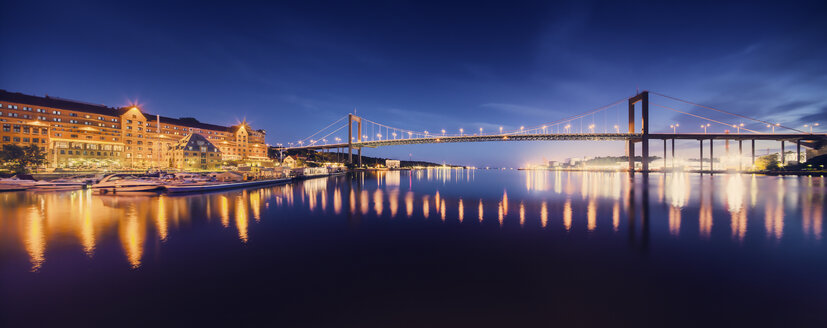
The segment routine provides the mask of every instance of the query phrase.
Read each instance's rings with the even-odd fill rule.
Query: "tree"
[[[762,156],[756,159],[755,166],[757,170],[775,170],[779,169],[779,162],[776,154],[769,154],[771,155]]]
[[[17,174],[26,173],[30,166],[38,166],[46,163],[46,154],[36,145],[30,145],[25,147],[21,147],[16,145],[3,145],[2,151],[0,153],[0,161],[5,166],[9,166]]]

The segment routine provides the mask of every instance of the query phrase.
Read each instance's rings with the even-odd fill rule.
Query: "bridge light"
[[[446,132],[445,129],[442,129],[441,131],[443,136],[444,136]]]
[[[462,136],[464,131],[463,128],[461,128],[459,129],[460,133],[460,136]]]
[[[504,127],[500,126],[499,129],[500,134],[502,134],[503,128]]]

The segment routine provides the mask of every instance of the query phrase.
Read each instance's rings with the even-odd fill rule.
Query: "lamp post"
[[[704,130],[704,134],[707,134],[707,129],[710,125],[709,123],[705,125],[701,125],[701,126]]]
[[[819,123],[813,123],[811,124],[805,124],[804,126],[805,128],[809,127],[809,131],[812,135],[813,131],[813,127],[816,126],[816,127],[819,126]]]
[[[594,133],[594,130],[595,124],[591,124],[588,126],[589,130],[590,133]]]
[[[479,128],[480,134],[481,136],[483,133],[483,128],[481,127]]]
[[[446,131],[444,130],[446,129],[442,129],[441,131],[443,136],[445,136]]]
[[[524,128],[524,126],[520,126],[520,132],[522,135]]]
[[[459,129],[460,133],[460,136],[463,136],[463,132],[464,132],[463,128],[461,128]]]
[[[393,132],[392,135],[394,137],[394,141],[396,139],[397,135],[397,133],[395,132]]]
[[[501,135],[503,131],[503,127],[501,125],[499,128],[499,132]]]
[[[547,126],[545,125],[542,126],[543,132],[545,134],[547,134]]]
[[[780,123],[776,123],[774,124],[768,124],[767,127],[770,128],[771,128],[771,133],[775,134],[775,128],[776,126],[780,126]]]
[[[570,124],[566,124],[568,125],[564,125],[566,126],[564,127],[567,134],[569,133],[571,125]]]
[[[679,128],[679,124],[676,123],[676,124],[669,125],[671,126],[669,127],[673,129],[673,134],[676,134],[676,130],[678,126]]]
[[[619,125],[614,125],[614,128],[618,134],[620,133],[619,129]]]

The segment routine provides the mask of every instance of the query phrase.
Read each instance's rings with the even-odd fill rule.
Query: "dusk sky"
[[[603,106],[646,89],[793,127],[820,121],[823,132],[827,116],[827,2],[780,1],[770,5],[747,2],[558,2],[444,2],[405,1],[355,3],[302,1],[275,3],[227,2],[223,4],[108,1],[97,3],[78,1],[3,1],[0,5],[0,89],[37,95],[49,95],[118,107],[137,100],[147,112],[176,117],[195,117],[204,122],[229,125],[245,118],[256,128],[266,129],[269,144],[299,140],[355,109],[359,116],[411,130],[488,131],[538,125]],[[366,150],[364,154],[473,165],[520,165],[528,161],[604,154],[623,155],[621,142],[502,142],[488,143],[403,146]],[[698,132],[699,120],[653,107],[652,132],[667,131],[670,123],[680,122],[685,132]],[[708,114],[658,97],[653,102]],[[749,124],[752,129],[766,131],[763,125],[727,118],[728,122]]]

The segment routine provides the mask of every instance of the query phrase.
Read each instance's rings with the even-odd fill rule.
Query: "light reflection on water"
[[[388,171],[333,178],[311,179],[284,186],[196,195],[94,195],[88,190],[65,192],[25,192],[0,194],[3,246],[27,257],[27,270],[38,271],[47,267],[57,249],[77,247],[86,257],[93,259],[107,238],[117,238],[126,264],[138,269],[147,262],[145,247],[150,242],[161,242],[160,248],[177,234],[186,234],[191,221],[218,222],[220,229],[233,231],[241,245],[255,241],[257,226],[271,220],[299,220],[312,214],[335,220],[349,221],[355,216],[370,220],[402,219],[430,221],[432,211],[443,224],[493,224],[503,230],[513,223],[522,229],[545,229],[571,233],[583,231],[607,238],[627,238],[619,231],[642,229],[633,222],[641,219],[651,238],[672,238],[672,242],[689,243],[684,237],[701,242],[728,237],[737,246],[752,237],[775,245],[788,238],[793,242],[819,242],[823,234],[825,183],[823,177],[771,177],[733,174],[710,177],[679,173],[651,175],[645,180],[640,174],[631,181],[627,174],[598,172],[576,173],[539,171],[513,172],[437,169],[410,172]],[[641,203],[641,191],[648,182],[650,201]],[[638,208],[647,203],[650,208]]]

